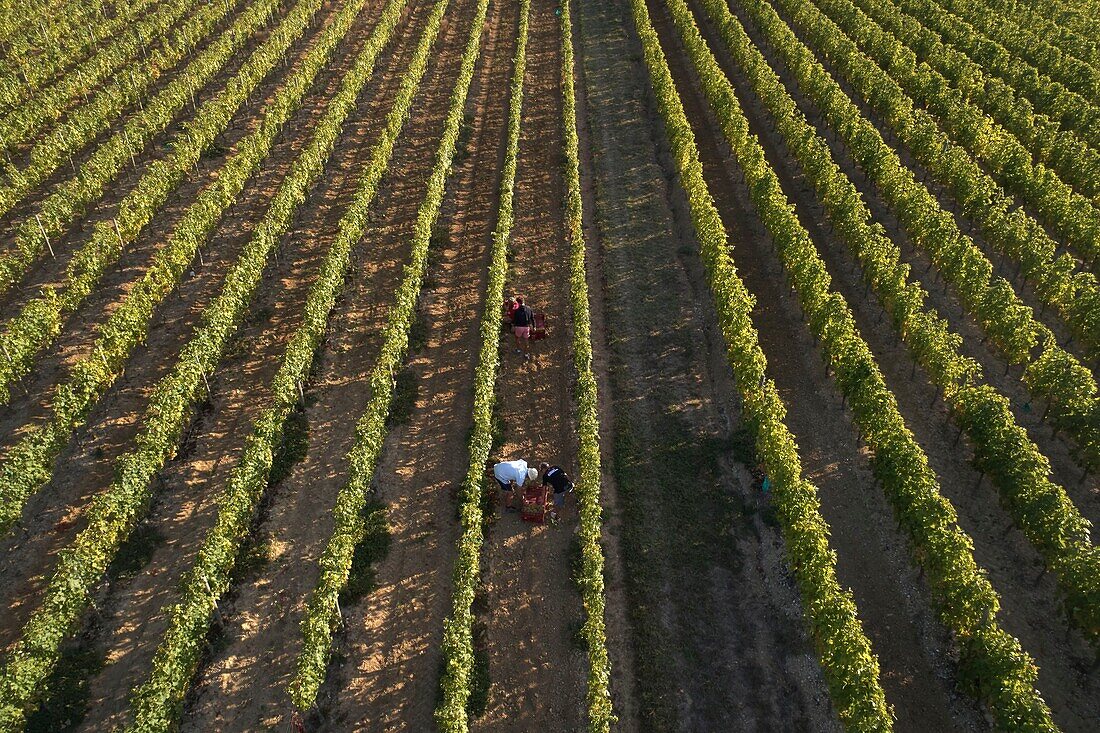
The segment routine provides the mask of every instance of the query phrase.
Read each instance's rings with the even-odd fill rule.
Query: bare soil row
[[[969,463],[969,449],[956,442],[957,433],[934,387],[913,363],[875,298],[868,298],[857,268],[840,240],[833,236],[821,208],[745,82],[725,58],[727,70],[785,188],[827,262],[838,289],[852,305],[862,334],[871,346],[909,424],[929,456],[946,496],[957,506],[962,527],[975,539],[977,561],[987,569],[1002,598],[1004,623],[1040,664],[1040,688],[1065,730],[1086,730],[1096,682],[1087,673],[1093,657],[1085,641],[1067,626],[1052,578],[1041,574],[1042,563],[1000,507],[996,491]],[[885,566],[875,567],[868,525],[890,549],[901,572],[908,565],[903,538],[891,527],[890,513],[874,484],[855,475],[843,480],[837,490],[820,478],[825,514],[832,527],[841,581],[851,586],[883,667],[888,698],[897,707],[899,730],[983,726],[952,681],[951,647],[930,619],[924,590],[912,574],[895,599],[883,594]],[[762,231],[747,231],[737,223],[757,220],[734,163],[675,44],[671,44],[671,26],[664,13],[658,13],[677,79],[700,143],[707,175],[730,232],[742,231],[731,253],[759,302],[761,337],[780,388],[789,385],[790,422],[809,467],[822,456],[821,470],[833,473],[837,457],[863,450],[850,427],[847,440],[821,444],[825,435],[843,436],[840,423],[831,429],[825,413],[839,410],[838,394],[831,384],[813,384],[804,372],[820,370],[820,356],[810,342],[795,300],[785,283],[776,258]],[[953,721],[931,721],[923,717],[939,709],[926,686],[933,678],[948,700]],[[773,326],[768,313],[784,308],[801,335]],[[1044,433],[1039,443],[1052,451],[1066,476],[1064,447]],[[861,511],[877,503],[878,525],[861,520]],[[903,639],[916,631],[920,646],[906,649]],[[806,409],[830,391],[834,395],[815,409]],[[918,665],[921,648],[928,661],[923,672]],[[780,375],[798,371],[789,382]],[[888,232],[902,241],[896,226]],[[803,347],[791,349],[799,336]]]

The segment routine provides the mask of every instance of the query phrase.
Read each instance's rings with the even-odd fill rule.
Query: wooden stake
[[[221,615],[219,606],[205,573],[200,573],[200,577],[202,578],[206,590],[210,596],[213,604],[213,609],[220,625],[224,625],[224,620]]]
[[[136,168],[136,157],[131,146],[128,135],[125,128],[123,128],[122,132],[127,149],[130,154],[132,162],[133,167]]]
[[[138,85],[135,79],[134,74],[132,70],[130,70],[130,77],[132,85],[136,90]],[[138,96],[139,107],[143,113],[144,111],[143,101],[140,93]]]
[[[40,218],[39,214],[35,214],[35,218],[41,233],[45,241],[47,247],[52,257],[56,257],[51,245],[49,238],[45,230]]]

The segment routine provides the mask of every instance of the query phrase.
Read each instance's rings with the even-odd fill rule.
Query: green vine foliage
[[[1020,26],[1031,29],[1042,37],[1048,39],[1061,53],[1066,53],[1096,69],[1100,69],[1100,44],[1095,37],[1095,15],[1091,19],[1086,9],[1076,9],[1067,12],[1067,8],[1059,8],[1057,3],[1033,7],[1018,0],[986,0],[985,5],[1013,18]],[[1084,20],[1086,28],[1079,28],[1076,22]]]
[[[845,65],[846,73],[858,77],[857,85],[872,105],[884,116],[901,141],[941,182],[950,187],[964,213],[975,222],[990,244],[1020,266],[1023,277],[1033,283],[1040,300],[1056,309],[1076,336],[1093,352],[1100,346],[1100,288],[1093,273],[1078,271],[1078,263],[1068,254],[1059,254],[1060,246],[1037,221],[1026,214],[965,152],[940,131],[931,115],[916,107],[891,78],[860,53],[854,44],[843,38],[830,43]],[[973,150],[982,147],[999,160],[992,166],[1000,170],[1033,171],[1028,153],[991,127],[992,123],[963,103],[957,90],[945,90],[927,74],[912,83],[926,90],[931,87],[941,103],[935,108],[959,139],[963,135]],[[1057,206],[1058,216],[1083,223],[1078,231],[1085,232],[1082,254],[1090,263],[1094,261],[1095,237],[1089,238],[1087,221],[1096,212],[1086,200],[1061,198]],[[913,80],[919,75],[911,52],[890,63],[890,71]],[[880,32],[876,37],[888,46],[888,36]],[[860,22],[853,18],[846,26]],[[901,53],[895,42],[894,51]]]
[[[771,6],[759,0],[748,0],[742,5],[796,78],[799,86],[820,108],[830,125],[890,205],[913,243],[925,250],[943,277],[952,284],[965,310],[973,316],[994,345],[1011,364],[1026,363],[1025,381],[1035,396],[1048,400],[1055,423],[1076,441],[1084,461],[1091,469],[1100,466],[1100,406],[1095,379],[1089,369],[1058,345],[1053,333],[1035,319],[1033,313],[1014,293],[1009,282],[993,275],[993,266],[974,242],[960,231],[952,215],[942,209],[927,188],[921,184],[816,59],[813,53],[799,40]],[[808,3],[799,5],[792,16],[811,39],[828,50],[830,59],[847,72],[850,68],[869,69],[871,65],[829,19]],[[870,100],[879,99],[876,89],[863,74],[851,74],[848,79]]]
[[[1100,154],[1073,130],[1063,130],[1057,123],[1035,109],[1029,101],[1001,79],[989,73],[960,51],[944,42],[938,34],[924,26],[919,20],[906,14],[895,5],[877,0],[857,0],[857,4],[865,13],[916,53],[919,60],[928,64],[947,79],[965,98],[975,102],[1015,136],[1037,160],[1053,168],[1062,179],[1096,203],[1100,203]]]
[[[697,146],[654,29],[650,22],[645,0],[631,0],[634,18],[657,105],[688,204],[729,357],[744,404],[743,410],[756,439],[756,449],[774,486],[773,495],[787,547],[788,557],[803,598],[803,606],[838,716],[848,729],[858,731],[892,731],[892,714],[881,685],[878,661],[860,623],[851,593],[841,588],[836,578],[835,555],[828,543],[828,527],[821,514],[816,488],[804,479],[795,441],[784,423],[785,409],[773,382],[766,377],[766,360],[750,317],[755,302],[738,276],[728,252],[728,237],[703,177]]]
[[[998,43],[985,37],[962,18],[952,14],[932,0],[899,0],[899,5],[906,13],[919,18],[923,24],[940,35],[944,41],[961,50],[986,71],[1002,79],[1051,119],[1056,121],[1065,129],[1072,130],[1089,142],[1092,148],[1100,150],[1100,111],[1089,100],[1037,71],[1033,66],[1015,56]]]
[[[218,134],[225,130],[237,110],[278,61],[298,35],[289,32],[293,24],[274,34],[249,61],[229,87],[201,107],[185,133],[172,142],[172,154],[150,164],[134,190],[123,199],[117,220],[96,224],[91,239],[79,249],[67,268],[62,284],[44,286],[37,297],[27,303],[0,333],[0,400],[10,400],[12,384],[32,370],[34,357],[59,334],[65,319],[94,289],[103,273],[117,260],[125,246],[134,241],[189,170],[193,169]],[[64,183],[41,204],[38,214],[23,221],[16,230],[15,246],[0,256],[0,291],[12,288],[46,249],[50,238],[60,234],[83,213],[131,159],[132,145],[143,146],[170,121],[198,86],[181,75],[124,128],[101,146],[83,166],[80,175]],[[244,44],[250,34],[277,5],[271,0],[260,0],[186,69],[198,79],[208,78]]]
[[[1023,720],[1027,730],[1053,730],[1050,712],[1035,687],[1038,670],[1016,640],[999,627],[995,618],[1000,601],[973,556],[971,539],[959,528],[954,508],[940,492],[938,479],[905,422],[870,350],[859,334],[847,302],[832,289],[827,268],[783,191],[743,113],[732,88],[698,30],[684,0],[667,0],[721,129],[745,175],[747,187],[760,216],[769,231],[815,336],[821,340],[824,354],[849,405],[855,421],[873,453],[872,466],[894,508],[899,523],[909,534],[917,562],[925,572],[942,621],[963,643],[969,654],[961,662],[964,671],[992,688],[1011,688],[1014,696],[987,696],[985,700],[1001,728]],[[717,2],[707,2],[708,9],[718,18],[727,36],[732,34],[732,16],[722,14]],[[958,359],[948,371],[964,375],[974,367]],[[894,282],[906,282],[904,269],[889,274]],[[976,638],[996,641],[988,645],[977,644]]]
[[[472,606],[479,578],[479,559],[483,544],[481,491],[483,472],[492,444],[492,417],[495,400],[495,384],[499,363],[500,311],[507,269],[507,244],[514,221],[513,204],[522,111],[530,0],[520,0],[518,35],[510,85],[507,142],[500,184],[497,226],[493,233],[490,266],[480,327],[481,345],[474,378],[473,425],[468,443],[470,462],[460,494],[460,534],[453,575],[453,599],[451,613],[444,622],[442,650],[443,670],[441,681],[442,698],[434,713],[438,726],[443,733],[465,733],[470,729],[466,706],[470,695],[474,657],[472,636],[473,618]]]
[[[97,286],[102,276],[118,259],[125,247],[134,241],[221,132],[227,128],[235,113],[304,30],[300,16],[281,26],[249,60],[226,89],[204,104],[188,124],[186,132],[172,142],[172,153],[164,159],[151,162],[133,190],[122,201],[117,219],[96,224],[90,238],[75,254],[66,269],[62,283],[46,286],[9,321],[0,337],[0,400],[10,400],[12,384],[30,372],[36,355],[59,335],[65,320]],[[45,201],[39,215],[25,220],[17,230],[15,247],[0,256],[0,291],[16,284],[39,255],[47,249],[49,237],[56,234],[81,215],[107,182],[105,176],[93,181],[76,178],[76,185],[63,187]],[[130,158],[131,138],[125,133],[115,136],[92,159],[108,166],[100,172],[113,177]],[[182,105],[185,91],[180,89],[176,101]],[[256,7],[244,16],[257,16]],[[141,136],[147,141],[153,133]]]
[[[0,489],[0,529],[8,530],[19,517],[26,500],[42,487],[52,474],[53,461],[102,394],[117,379],[133,349],[143,342],[157,305],[172,291],[223,213],[229,207],[268,154],[281,128],[301,103],[313,77],[307,74],[296,74],[289,79],[266,109],[262,124],[242,139],[233,155],[225,163],[216,181],[201,192],[182,218],[164,247],[158,250],[150,267],[100,329],[91,353],[73,364],[68,380],[55,388],[50,418],[30,429],[0,462],[0,476],[6,481]],[[60,296],[32,301],[27,308],[41,318],[30,318],[35,340],[48,323],[58,331],[66,297],[81,300],[91,291],[109,262],[117,258],[122,237],[136,237],[136,230],[149,221],[167,196],[162,175],[170,166],[173,179],[180,180],[187,170],[168,162],[162,167],[154,166],[129,197],[136,209],[125,209],[116,231],[110,223],[99,226],[91,241],[70,263],[71,284]],[[244,93],[273,69],[292,42],[302,34],[321,5],[321,0],[301,0],[248,62],[249,76],[240,76],[239,94],[225,94],[209,102],[211,115],[202,117],[203,126],[197,145],[187,149],[196,157],[229,122]],[[308,56],[310,74],[319,71],[321,60],[315,55]],[[158,191],[157,204],[145,194],[142,182]]]
[[[171,729],[202,653],[213,607],[228,588],[239,553],[267,484],[274,453],[311,367],[350,262],[352,247],[361,240],[367,221],[367,212],[389,163],[396,138],[407,118],[411,99],[417,87],[447,2],[437,4],[387,121],[387,129],[372,151],[370,161],[363,171],[354,201],[341,221],[340,230],[306,299],[304,321],[291,339],[273,383],[271,400],[255,421],[242,454],[220,496],[218,514],[181,586],[180,600],[168,610],[169,625],[154,656],[151,676],[133,693],[131,730],[145,732]],[[242,294],[225,291],[224,302],[213,305],[220,317],[211,320],[217,355],[222,353],[230,329],[221,324],[239,323],[258,284],[263,262],[289,228],[293,214],[322,173],[345,121],[374,70],[377,57],[390,41],[406,4],[405,0],[390,0],[321,120],[311,140],[295,162],[249,246],[251,250],[242,260],[257,263],[261,267],[248,266],[248,289]],[[199,383],[191,384],[193,397],[199,393]],[[216,368],[212,360],[202,368]]]
[[[116,75],[109,86],[95,94],[88,103],[79,107],[31,147],[23,168],[8,167],[0,187],[0,216],[5,214],[82,149],[115,124],[118,118],[138,101],[140,109],[129,116],[120,130],[107,139],[39,208],[36,216],[28,216],[17,230],[16,248],[26,247],[19,237],[57,237],[63,232],[62,221],[67,225],[88,209],[89,194],[102,195],[105,184],[115,178],[183,109],[194,93],[203,88],[277,8],[277,3],[261,0],[244,12],[152,99],[142,101],[158,77],[178,65],[211,35],[231,9],[229,3],[212,3],[193,16],[161,46],[154,49],[136,73]],[[61,195],[69,199],[64,209],[69,218],[59,221],[54,210]],[[36,252],[45,249],[39,241]]]
[[[936,0],[943,8],[968,22],[977,30],[990,39],[995,41],[1013,55],[1030,63],[1039,72],[1073,90],[1086,99],[1095,100],[1100,99],[1100,70],[1069,55],[1063,53],[1043,36],[1034,34],[1025,24],[1019,24],[1013,17],[990,12],[984,3],[971,0]],[[1094,13],[1092,28],[1094,34],[1096,17]]]
[[[91,3],[72,0],[60,2],[48,2],[44,0],[29,0],[25,3],[4,3],[0,8],[0,43],[7,55],[27,54],[44,45],[51,45],[56,41],[65,40],[72,31],[75,23],[87,23],[104,13],[100,9],[87,7]]]
[[[990,474],[1010,514],[1060,576],[1073,620],[1090,635],[1100,632],[1100,607],[1095,580],[1073,569],[1096,563],[1087,523],[1062,487],[1051,482],[1049,462],[1014,419],[1008,400],[981,381],[980,365],[960,353],[962,340],[934,310],[924,306],[927,294],[919,284],[910,281],[908,267],[901,262],[901,252],[872,220],[871,213],[857,191],[832,158],[829,147],[802,116],[787,91],[731,13],[713,0],[703,0],[729,52],[746,71],[750,82],[778,125],[779,132],[815,187],[835,230],[859,259],[866,279],[892,318],[892,325],[948,401],[957,422],[973,443],[977,468]],[[728,109],[737,102],[723,77],[715,76],[706,88],[714,103]],[[1100,566],[1094,566],[1093,576],[1100,577]]]
[[[318,582],[309,595],[301,623],[302,645],[289,691],[292,701],[302,712],[313,707],[326,672],[333,632],[341,621],[337,598],[347,585],[356,547],[362,542],[365,530],[363,517],[370,486],[387,431],[386,419],[394,396],[395,377],[404,361],[427,266],[432,232],[439,215],[456,151],[466,102],[481,44],[481,37],[489,0],[479,0],[452,94],[424,199],[419,206],[413,231],[410,258],[384,330],[381,351],[370,375],[371,397],[355,428],[355,441],[347,457],[348,477],[335,500],[333,532],[320,558]],[[432,44],[441,22],[445,1],[431,20],[431,37],[425,34],[390,117],[392,133],[385,144],[391,149],[399,127],[398,119],[408,117],[417,86],[427,70]],[[367,209],[362,209],[359,231],[366,225]]]
[[[199,0],[181,0],[174,2],[163,2],[142,18],[129,26],[78,67],[60,79],[54,84],[40,90],[19,106],[0,116],[0,147],[13,152],[15,147],[33,138],[47,125],[59,121],[74,101],[87,90],[95,88],[132,59],[140,57],[144,49],[160,36],[166,34],[173,25],[199,4]]]
[[[570,247],[570,291],[573,315],[573,360],[577,374],[576,397],[578,409],[579,468],[580,474],[577,486],[579,525],[577,535],[580,543],[581,563],[576,576],[586,617],[581,632],[587,647],[589,662],[587,690],[588,733],[608,733],[615,721],[610,692],[611,669],[606,640],[605,613],[604,556],[600,542],[602,522],[600,495],[601,472],[597,385],[592,365],[591,321],[585,263],[586,246],[583,234],[578,129],[574,73],[575,69],[570,2],[565,0],[561,4],[561,41],[564,146],[565,218]]]
[[[0,64],[0,107],[7,111],[15,108],[30,96],[70,67],[78,64],[91,55],[103,40],[116,36],[154,5],[157,0],[137,0],[136,2],[123,4],[109,20],[101,16],[102,4],[88,3],[79,8],[66,7],[61,18],[64,28],[52,27],[50,37],[46,39],[23,36],[8,40],[6,44],[6,57]]]
[[[150,499],[154,477],[177,447],[189,413],[233,326],[234,313],[231,309],[208,313],[206,325],[215,324],[188,345],[169,377],[158,384],[149,402],[134,449],[120,457],[116,466],[116,479],[108,489],[94,497],[86,513],[88,525],[60,555],[58,564],[38,606],[8,655],[0,680],[0,730],[19,728],[59,658],[61,643],[73,632],[112,559],[144,515]],[[349,30],[366,0],[351,0],[341,7],[268,107],[264,122],[237,147],[241,167],[228,169],[243,174],[253,166],[245,163],[252,155],[263,157],[290,112],[299,106],[310,86]],[[246,266],[233,270],[237,280],[226,281],[226,298],[243,297],[261,276],[263,257],[253,257]],[[121,321],[134,331],[122,331],[122,341],[135,332],[145,333],[149,309],[137,302],[138,314]],[[283,23],[300,23],[304,29],[320,2],[299,12],[297,7]],[[109,375],[109,361],[98,370],[88,367],[89,381]],[[98,353],[116,358],[110,339]],[[218,180],[235,187],[228,172]],[[189,231],[182,224],[177,232]],[[118,312],[129,313],[125,305]]]
[[[972,205],[975,196],[1012,203],[1007,195],[978,163],[983,164],[1023,201],[1029,204],[1046,225],[1087,263],[1096,262],[1100,251],[1100,213],[1090,200],[1067,185],[1047,165],[1033,163],[1033,156],[1012,133],[991,119],[937,71],[919,62],[914,52],[884,30],[849,0],[815,0],[815,5],[844,31],[875,67],[866,66],[880,93],[888,95],[890,106],[878,105],[888,119],[897,120],[899,113],[931,124],[934,139],[913,151],[922,159],[932,156],[931,144],[941,149],[941,158],[951,154],[950,147],[958,144],[957,164],[948,177],[936,167],[935,174],[951,187],[964,207],[983,226],[990,219]],[[1093,322],[1089,343],[1095,345],[1100,333],[1100,324]],[[913,102],[925,106],[929,112],[922,112]]]

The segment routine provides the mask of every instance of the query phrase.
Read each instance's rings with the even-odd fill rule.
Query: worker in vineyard
[[[506,324],[510,327],[513,325],[513,319],[515,311],[518,307],[518,303],[516,301],[516,296],[508,296],[505,300],[503,308],[503,317]]]
[[[504,500],[505,510],[509,512],[518,511],[513,503],[516,489],[522,488],[525,482],[537,480],[538,472],[535,468],[529,468],[527,462],[521,458],[516,460],[497,462],[493,468],[493,475],[500,487]]]
[[[539,465],[539,472],[541,473],[543,486],[551,486],[553,490],[554,518],[565,515],[566,496],[574,492],[575,486],[566,472],[559,466],[544,462]]]
[[[526,358],[530,358],[530,343],[531,329],[534,323],[534,314],[530,306],[526,305],[522,296],[516,296],[516,302],[517,306],[513,313],[512,327],[517,353],[523,353]]]

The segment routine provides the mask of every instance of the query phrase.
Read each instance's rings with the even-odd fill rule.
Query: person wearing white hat
[[[503,493],[505,506],[507,511],[515,512],[517,509],[513,505],[515,489],[523,486],[526,481],[534,481],[538,476],[538,471],[533,468],[529,468],[527,462],[522,459],[503,461],[494,465],[493,472],[494,477],[500,486]]]

